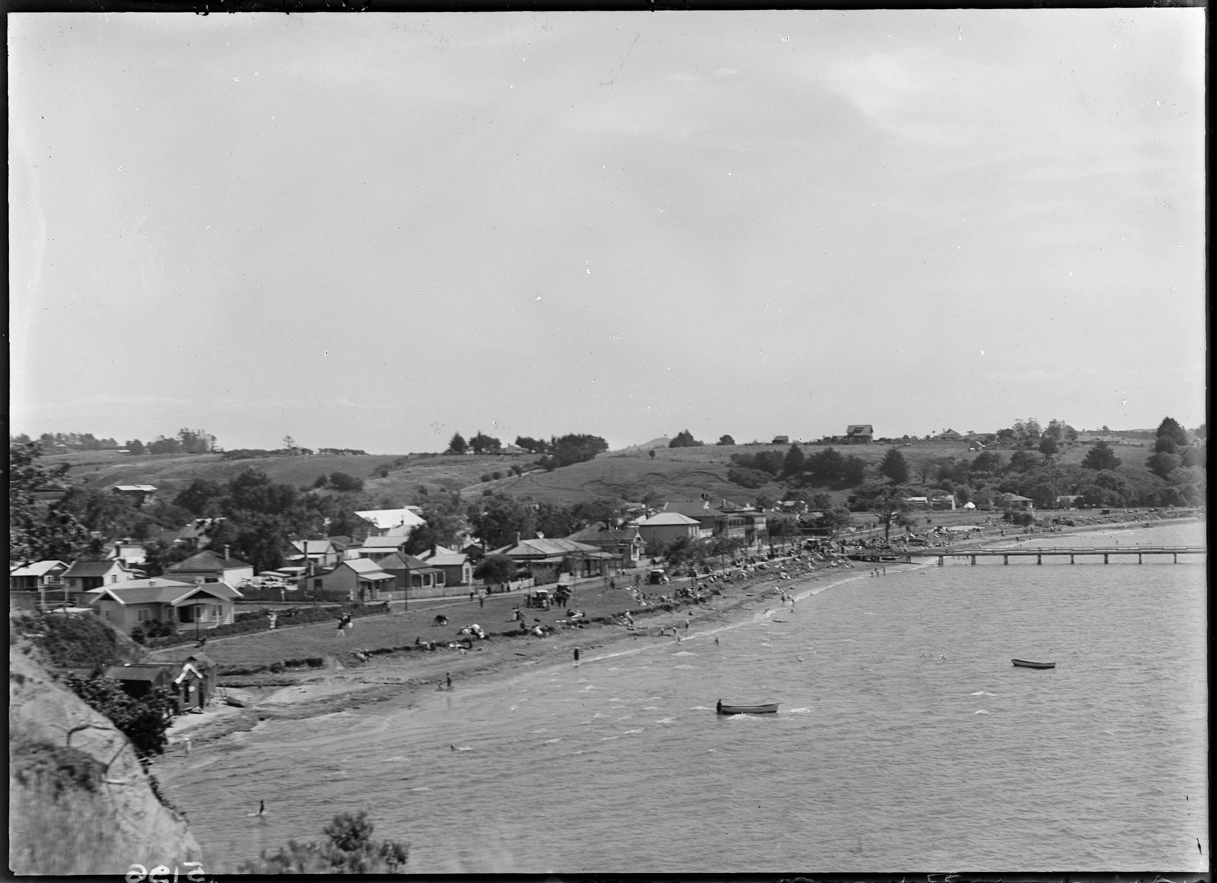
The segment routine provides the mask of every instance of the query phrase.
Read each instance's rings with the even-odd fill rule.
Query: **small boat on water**
[[[721,715],[750,714],[773,714],[778,712],[778,703],[772,703],[749,705],[728,705],[719,700],[716,706],[716,712]]]
[[[1013,666],[1037,669],[1055,669],[1055,662],[1038,662],[1019,659],[1012,659]]]

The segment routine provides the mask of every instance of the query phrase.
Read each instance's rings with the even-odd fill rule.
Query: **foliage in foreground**
[[[237,872],[269,875],[288,874],[404,874],[410,845],[391,840],[375,841],[371,839],[374,828],[365,810],[355,814],[340,813],[323,830],[329,841],[300,843],[293,840],[272,855],[264,849],[259,860],[241,863]]]
[[[139,698],[128,695],[118,681],[103,677],[82,678],[70,674],[66,679],[67,686],[88,705],[105,716],[128,738],[142,764],[147,765],[153,755],[162,754],[167,743],[166,731],[171,724],[176,707],[174,699],[166,690],[158,688]]]

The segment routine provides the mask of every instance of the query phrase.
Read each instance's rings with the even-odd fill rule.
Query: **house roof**
[[[514,557],[539,557],[554,556],[563,557],[572,553],[590,553],[600,551],[593,546],[566,539],[544,538],[536,538],[521,541],[513,546],[509,546],[496,550],[496,554],[502,554]]]
[[[386,536],[370,536],[364,539],[362,543],[362,548],[367,549],[395,549],[402,545],[407,541],[407,537],[400,535],[388,535]]]
[[[401,508],[397,509],[390,509],[359,511],[354,514],[372,523],[377,529],[386,530],[404,526],[414,527],[425,523],[423,519],[410,508]]]
[[[241,596],[238,591],[224,583],[208,583],[198,584],[169,581],[159,579],[130,580],[86,592],[92,597],[89,603],[94,604],[106,596],[122,605],[156,603],[165,603],[175,606],[182,604],[199,594],[210,595],[221,600],[230,600]]]
[[[430,562],[426,562],[417,557],[398,552],[394,552],[375,564],[383,570],[405,570],[418,571],[427,568]]]
[[[423,559],[426,564],[434,567],[455,566],[462,566],[468,562],[468,556],[461,553],[454,553],[450,554],[438,554]]]
[[[335,547],[333,541],[328,539],[298,540],[292,540],[291,544],[294,549],[306,555],[311,554],[324,554],[335,551]]]
[[[352,559],[341,562],[335,570],[346,567],[355,572],[360,578],[369,579],[377,579],[394,578],[392,574],[386,572],[380,563],[367,559]]]
[[[166,572],[180,573],[185,572],[219,572],[225,570],[252,567],[248,563],[235,559],[227,559],[209,549],[207,549],[167,568]]]
[[[719,517],[726,514],[710,506],[708,501],[669,501],[664,508],[664,512],[673,512],[683,514],[698,519],[710,517]]]
[[[69,567],[66,563],[61,561],[48,559],[30,563],[10,570],[10,577],[37,576],[44,576],[60,567],[65,568]]]
[[[157,490],[155,486],[143,484],[138,485],[119,485],[114,487],[112,490],[126,492],[134,492],[151,493]]]
[[[854,424],[847,426],[846,435],[864,434],[873,435],[873,426],[869,424]]]
[[[126,566],[121,559],[111,559],[104,561],[75,561],[62,576],[66,578],[104,577],[116,568],[125,572],[129,572]]]
[[[155,665],[129,665],[125,666],[111,666],[105,669],[104,677],[124,681],[143,681],[154,682],[166,679],[172,679],[172,673],[168,667]]]
[[[670,512],[664,511],[638,522],[639,526],[691,525],[696,525],[700,526],[700,522],[696,519],[677,512]]]
[[[628,543],[642,540],[636,528],[610,529],[599,523],[584,528],[570,535],[566,539],[579,542],[611,542]]]

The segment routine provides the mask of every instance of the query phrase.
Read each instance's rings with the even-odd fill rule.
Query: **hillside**
[[[52,678],[44,666],[36,634],[27,634],[21,616],[10,616],[9,739],[9,869],[19,875],[63,875],[118,876],[128,872],[134,862],[150,868],[160,865],[187,867],[187,863],[199,861],[201,850],[182,816],[160,803],[129,741],[110,721]]]
[[[430,493],[456,491],[470,501],[489,491],[567,505],[583,500],[639,501],[645,498],[697,498],[702,494],[748,503],[761,494],[780,496],[782,488],[777,482],[757,489],[742,488],[726,479],[732,454],[774,450],[784,453],[788,445],[756,445],[684,447],[649,447],[662,441],[658,438],[649,443],[603,454],[593,460],[549,472],[536,469],[534,456],[484,455],[322,455],[235,460],[224,460],[217,454],[140,456],[110,452],[77,453],[47,456],[48,463],[70,463],[69,480],[103,488],[121,484],[152,484],[169,500],[197,477],[223,483],[248,468],[262,470],[275,481],[310,488],[319,476],[339,471],[363,479],[367,495],[391,505],[422,504]],[[930,442],[900,446],[915,478],[923,465],[945,458],[971,459],[966,442]],[[869,463],[879,462],[889,445],[834,445],[841,454],[857,456]],[[1062,452],[1057,461],[1066,465],[1080,463],[1089,447],[1076,444]],[[1148,453],[1147,449],[1121,447],[1116,450],[1128,464],[1139,463]],[[801,445],[807,456],[824,448],[819,445]],[[524,475],[513,475],[513,467],[528,470]],[[834,492],[843,501],[848,492]],[[500,478],[481,481],[497,472]],[[1002,450],[1005,459],[1013,452]]]

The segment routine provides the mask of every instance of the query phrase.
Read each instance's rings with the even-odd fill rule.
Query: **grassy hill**
[[[767,450],[787,451],[788,445],[756,445],[653,448],[638,446],[604,454],[593,460],[549,472],[535,469],[533,456],[457,456],[426,454],[394,455],[323,455],[226,460],[219,455],[129,455],[109,451],[50,455],[48,463],[65,462],[70,465],[69,480],[101,488],[122,484],[153,484],[169,500],[197,477],[224,483],[249,467],[262,470],[275,481],[310,488],[319,476],[339,471],[365,480],[365,492],[392,505],[420,504],[428,493],[456,491],[471,501],[489,490],[566,505],[585,500],[639,501],[645,498],[696,498],[705,493],[716,499],[751,502],[761,493],[779,497],[783,488],[776,482],[758,489],[743,488],[727,480],[731,454]],[[972,459],[966,442],[917,442],[899,448],[909,463],[914,482],[919,480],[920,466],[943,458]],[[834,445],[841,454],[858,456],[870,463],[879,462],[889,445]],[[1064,464],[1080,463],[1089,447],[1075,444],[1057,458]],[[1116,448],[1127,464],[1140,463],[1149,452],[1147,448]],[[820,445],[801,445],[807,456],[823,449]],[[513,466],[531,470],[518,477],[512,473]],[[483,482],[482,477],[497,472],[502,477]],[[832,493],[843,501],[848,491]],[[999,451],[1008,460],[1011,450]]]

